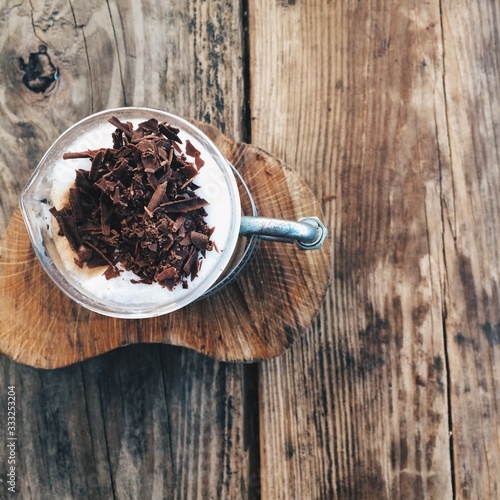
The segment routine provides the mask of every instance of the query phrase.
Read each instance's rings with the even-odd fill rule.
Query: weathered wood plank
[[[258,483],[252,470],[256,443],[249,431],[254,425],[246,397],[254,390],[252,367],[223,364],[181,349],[167,346],[137,346],[113,352],[94,360],[56,371],[38,371],[17,364],[4,357],[0,359],[2,386],[16,385],[19,400],[18,423],[17,487],[23,498],[193,498],[245,497]],[[0,2],[0,139],[0,229],[2,233],[18,201],[19,192],[46,148],[69,125],[96,110],[125,105],[147,105],[216,124],[236,139],[243,139],[244,107],[242,29],[239,3],[214,1],[162,2],[109,2],[97,0],[89,2]],[[59,68],[60,78],[49,92],[37,94],[23,86],[17,59],[36,51],[44,43],[54,64]],[[1,475],[5,477],[6,463],[2,452]],[[0,402],[5,408],[6,394],[2,392]]]
[[[455,489],[457,498],[498,498],[500,494],[500,279],[500,94],[498,83],[500,79],[500,5],[496,2],[446,2],[442,5],[446,97],[450,155],[443,167],[444,237],[447,278],[445,292],[447,345],[449,372]]]
[[[107,461],[99,462],[106,456],[98,453],[98,446],[102,437],[91,433],[90,423],[87,418],[85,391],[81,376],[81,367],[74,367],[58,371],[39,373],[33,369],[9,363],[5,382],[15,385],[18,404],[16,469],[17,473],[16,488],[18,495],[27,498],[48,498],[52,497],[65,498],[82,498],[88,493],[103,497],[112,497],[112,489],[109,476]],[[100,477],[104,472],[104,480]]]
[[[439,2],[326,2],[255,2],[250,5],[250,25],[252,142],[282,157],[308,180],[318,196],[325,196],[325,208],[331,227],[336,272],[329,297],[315,325],[291,353],[261,366],[261,397],[262,489],[264,498],[447,498],[452,496],[452,468],[449,443],[447,382],[443,297],[446,270],[443,257],[443,237],[441,168],[448,150],[441,23]]]

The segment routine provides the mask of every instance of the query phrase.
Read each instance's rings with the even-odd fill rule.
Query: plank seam
[[[242,40],[242,54],[243,62],[242,66],[243,74],[243,92],[242,115],[242,141],[251,144],[252,138],[251,96],[251,86],[250,63],[250,40],[249,17],[249,4],[248,0],[242,0],[241,3]]]
[[[262,495],[262,478],[260,436],[260,416],[261,410],[259,380],[259,364],[253,363],[244,367],[243,371],[245,383],[244,394],[244,429],[246,434],[252,434],[247,436],[248,456],[249,469],[248,484],[248,498],[260,499]],[[251,144],[252,138],[251,97],[250,47],[249,0],[241,0],[240,7],[240,14],[242,26],[242,35],[241,40],[242,46],[243,97],[241,122],[242,126],[241,137],[245,143]]]
[[[261,499],[261,464],[260,455],[261,451],[260,446],[260,408],[259,385],[259,367],[258,363],[251,363],[243,367],[244,388],[243,392],[244,402],[243,406],[244,418],[243,424],[244,434],[244,446],[248,451],[248,486],[247,491],[249,499]]]

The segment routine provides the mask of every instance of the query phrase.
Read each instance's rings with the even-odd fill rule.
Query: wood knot
[[[22,79],[23,84],[30,90],[37,93],[42,93],[50,90],[55,83],[59,78],[59,70],[55,67],[47,53],[47,47],[44,45],[39,45],[39,52],[30,53],[28,63],[25,63],[22,57],[19,58],[19,69],[25,73]]]

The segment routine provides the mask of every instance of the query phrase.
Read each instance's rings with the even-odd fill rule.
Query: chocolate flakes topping
[[[122,269],[133,271],[139,278],[132,283],[157,283],[170,289],[181,283],[185,289],[188,285],[187,278],[193,280],[198,274],[202,260],[216,245],[210,240],[213,230],[205,223],[207,201],[194,193],[198,188],[193,181],[204,163],[198,150],[187,139],[185,155],[180,152],[179,129],[152,118],[140,124],[135,130],[130,122],[123,122],[114,116],[108,121],[117,129],[112,133],[113,148],[64,153],[63,159],[88,158],[91,162],[90,170],[77,169],[75,183],[69,193],[69,204],[60,210],[52,207],[51,212],[58,223],[61,235],[65,236],[75,253],[75,262],[80,267],[87,266],[91,268],[107,266],[104,276],[109,279],[119,276]],[[194,159],[194,163],[189,161],[186,155]]]

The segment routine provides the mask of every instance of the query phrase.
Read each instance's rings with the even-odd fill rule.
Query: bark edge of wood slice
[[[103,316],[81,307],[62,293],[45,273],[34,252],[18,208],[0,241],[0,351],[18,362],[38,368],[58,368],[91,358],[122,346],[137,343],[165,343],[187,347],[222,361],[250,362],[276,357],[296,342],[308,327],[319,310],[329,284],[333,265],[331,254],[331,235],[320,250],[302,251],[292,244],[261,241],[250,262],[236,279],[220,291],[181,310],[157,318],[134,320],[124,320]],[[294,220],[308,216],[323,216],[320,204],[306,184],[280,160],[254,146],[232,141],[212,126],[193,121],[204,133],[210,137],[243,177],[250,190],[261,215]]]

